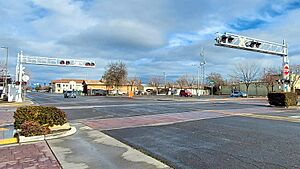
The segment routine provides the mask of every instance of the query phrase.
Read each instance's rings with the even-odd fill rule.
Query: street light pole
[[[200,72],[199,68],[200,69],[198,66],[197,71],[197,98],[199,95],[199,84],[200,86],[199,82],[200,84],[199,70]]]
[[[199,91],[200,77],[199,78],[200,70],[200,65],[193,64],[192,66],[196,66],[197,68],[197,90],[196,91],[198,97],[199,95]]]
[[[8,93],[8,84],[7,80],[8,70],[8,47],[1,47],[2,49],[6,49],[6,54],[5,69],[5,77],[3,89],[5,89],[4,92],[5,90],[4,94],[7,95]]]

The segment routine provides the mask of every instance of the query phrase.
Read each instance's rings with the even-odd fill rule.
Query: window
[[[57,87],[60,88],[61,86],[61,84],[57,84]]]

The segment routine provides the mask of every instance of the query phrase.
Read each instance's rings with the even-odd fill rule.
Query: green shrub
[[[62,125],[66,123],[67,122],[67,118],[65,112],[55,107],[43,106],[27,106],[18,108],[14,114],[14,118],[15,120],[14,125],[16,129],[20,129],[22,123],[26,121],[31,121],[38,122],[40,125],[45,126],[45,125],[49,126],[58,125]]]
[[[26,121],[20,125],[21,132],[19,133],[23,136],[30,137],[30,136],[45,135],[51,133],[50,129],[46,126],[41,126],[38,122],[32,121]]]
[[[278,93],[268,93],[268,100],[270,105],[281,106],[287,107],[292,106],[296,106],[298,102],[297,101],[297,95],[296,93],[288,92],[280,92]]]

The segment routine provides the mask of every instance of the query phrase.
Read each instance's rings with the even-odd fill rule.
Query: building
[[[179,95],[181,90],[186,90],[192,93],[192,95],[199,95],[197,96],[204,95],[209,95],[210,93],[210,89],[206,89],[208,88],[204,86],[199,86],[199,90],[197,86],[184,86],[180,87],[179,85],[167,86],[166,87],[162,86],[157,87],[149,86],[145,85],[143,90],[145,94],[150,95],[157,95],[155,94],[162,95]]]
[[[260,81],[255,81],[251,83],[248,89],[248,95],[251,96],[268,96],[266,95],[270,92],[281,92],[282,90],[282,84],[277,81],[281,79],[281,76],[279,75],[274,75],[272,79],[273,82],[268,85],[266,82]],[[247,92],[247,89],[245,83],[241,82],[240,82],[233,84],[229,85],[225,85],[221,86],[221,94],[228,95],[229,95],[235,90],[246,92]],[[295,74],[290,74],[290,84],[291,92],[295,92],[298,94],[300,94],[300,76]]]
[[[10,84],[12,84],[12,79],[9,74],[8,76],[7,74],[6,78],[5,75],[1,75],[0,78],[0,97],[2,95],[3,91],[5,92],[4,88]]]
[[[99,80],[85,80],[83,83],[83,91],[84,91],[83,93],[87,95],[106,95],[107,93],[107,89],[106,84]]]
[[[57,80],[52,80],[51,83],[52,92],[57,93],[63,93],[65,91],[73,91],[80,95],[83,91],[83,84],[84,80],[76,79],[59,79]]]
[[[107,86],[103,81],[99,80],[85,80],[83,83],[83,90],[86,95],[99,95],[114,94],[118,94],[116,93],[123,94],[129,94],[130,91],[136,91],[138,90],[138,86],[135,85],[125,84],[118,86],[118,88],[114,88],[111,86]]]

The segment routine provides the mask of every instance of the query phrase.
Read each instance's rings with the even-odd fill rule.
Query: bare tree
[[[157,88],[156,89],[156,94],[158,94],[158,88],[162,83],[162,77],[160,76],[154,76],[150,78],[148,83],[149,85],[149,86]]]
[[[228,80],[226,80],[225,84],[229,86],[230,86],[231,90],[232,91],[236,90],[240,90],[239,83],[239,79],[235,78],[237,77],[229,76],[232,77]]]
[[[235,74],[232,76],[234,76],[246,85],[246,88],[248,94],[249,87],[252,82],[256,79],[259,73],[260,68],[258,64],[253,62],[246,62],[244,63],[239,63],[235,65]]]
[[[187,85],[191,87],[195,84],[196,84],[197,80],[197,77],[196,76],[192,76],[186,75],[188,76],[187,79],[187,83],[188,81]]]
[[[275,86],[277,82],[275,81],[278,80],[280,77],[280,70],[279,72],[277,68],[266,68],[262,73],[262,79],[261,79],[263,83],[263,85],[267,88],[268,94],[270,91],[273,92],[274,90],[274,86]],[[270,89],[271,87],[271,90]]]
[[[106,66],[106,70],[102,78],[103,78],[106,84],[106,85],[118,88],[121,85],[125,82],[126,82],[127,76],[127,68],[125,64],[125,63],[121,62],[117,62],[111,63]]]
[[[167,81],[166,86],[168,88],[173,88],[175,83],[171,81]]]
[[[179,86],[181,89],[185,86],[188,86],[189,82],[188,77],[188,75],[183,75],[179,77],[176,81],[176,82]]]
[[[291,71],[290,75],[289,79],[290,77],[290,81],[291,91],[294,92],[295,92],[296,88],[295,88],[297,83],[299,82],[300,77],[299,73],[300,75],[300,65],[298,64],[296,65],[291,65],[290,67],[290,71]]]
[[[207,80],[211,82],[213,82],[214,86],[219,94],[220,94],[220,86],[224,85],[225,83],[225,81],[221,74],[217,73],[211,73],[207,76]]]
[[[128,81],[131,87],[131,90],[132,92],[133,86],[140,86],[142,82],[141,83],[141,79],[135,76],[136,77],[128,78]]]

